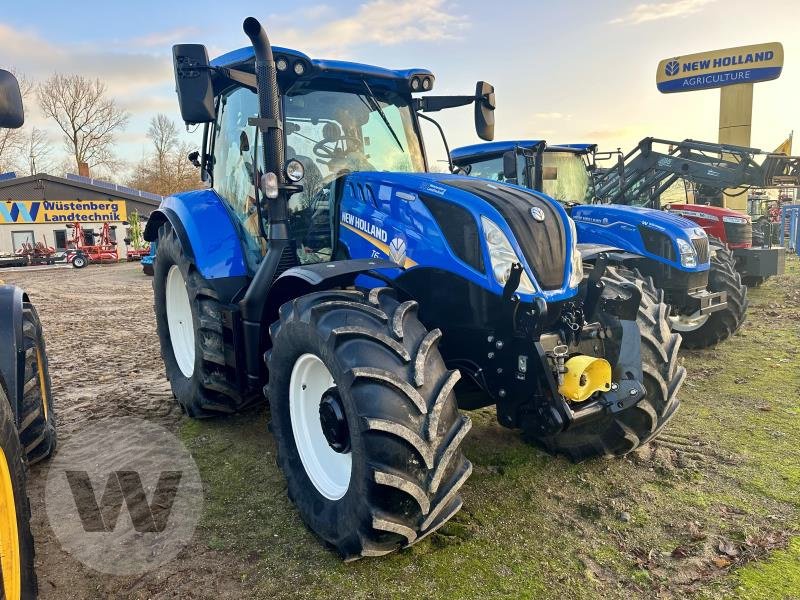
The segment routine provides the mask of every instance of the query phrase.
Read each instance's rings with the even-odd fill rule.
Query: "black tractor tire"
[[[19,417],[19,436],[29,464],[34,464],[53,455],[57,445],[56,420],[45,342],[41,324],[36,309],[32,304],[25,302],[23,306],[23,343],[25,355],[23,396]]]
[[[387,287],[364,292],[349,290],[312,293],[284,305],[270,331],[273,347],[265,356],[271,378],[265,390],[270,403],[271,427],[278,447],[278,463],[287,480],[289,497],[296,505],[302,519],[317,536],[334,547],[345,560],[383,555],[422,540],[450,519],[463,506],[459,490],[471,473],[472,465],[461,453],[460,444],[472,425],[470,419],[458,412],[453,388],[460,376],[458,370],[447,370],[438,349],[440,330],[427,331],[418,318],[416,301],[398,302]],[[292,379],[301,358],[310,354],[323,362],[338,391],[348,429],[352,466],[343,496],[333,500],[323,495],[311,478],[298,449],[292,417]]]
[[[153,264],[143,264],[142,267],[143,274],[150,277],[154,276],[154,268]]]
[[[72,263],[73,268],[80,269],[85,268],[89,262],[85,255],[78,254],[73,258]]]
[[[233,413],[263,402],[262,394],[258,393],[242,394],[237,384],[236,373],[226,364],[226,354],[233,354],[232,340],[223,323],[222,307],[216,292],[201,275],[193,263],[187,256],[178,237],[170,223],[166,222],[160,226],[157,254],[157,259],[154,263],[154,306],[158,336],[166,374],[177,402],[188,416],[194,418],[204,418]],[[175,356],[168,321],[166,295],[167,278],[173,266],[179,270],[185,287],[191,312],[194,354],[193,368],[189,377],[182,371]]]
[[[11,598],[16,597],[26,600],[33,600],[37,595],[37,582],[34,567],[34,545],[30,527],[31,510],[26,491],[25,455],[18,436],[11,405],[0,380],[0,508],[0,519],[0,549],[2,553],[0,560],[0,598]],[[6,590],[4,586],[11,585],[12,579],[18,583],[13,587],[20,589]]]
[[[620,287],[620,283],[633,282],[643,291],[637,318],[641,339],[642,365],[646,395],[638,404],[613,415],[605,415],[593,421],[577,425],[558,434],[542,438],[529,434],[525,436],[554,454],[561,454],[576,462],[600,456],[612,457],[624,455],[647,443],[657,435],[674,415],[680,404],[677,394],[686,376],[685,368],[677,363],[681,336],[670,332],[667,316],[668,306],[654,299],[659,295],[649,282],[633,275],[629,270],[607,267],[603,280],[605,287],[604,295],[611,297],[625,294]],[[535,427],[526,428],[523,422],[523,433],[537,431]],[[608,317],[600,314],[598,319],[602,322],[607,321]]]
[[[727,304],[725,309],[711,313],[705,323],[696,329],[689,331],[677,331],[682,336],[682,348],[687,349],[702,349],[712,347],[732,336],[745,321],[749,300],[747,296],[747,287],[743,284],[740,274],[736,271],[734,256],[720,241],[711,238],[712,255],[710,259],[710,269],[707,290],[714,292],[726,292]],[[652,289],[652,278],[646,277],[651,286],[647,289]],[[653,297],[661,300],[661,294]],[[637,271],[636,276],[642,276]]]

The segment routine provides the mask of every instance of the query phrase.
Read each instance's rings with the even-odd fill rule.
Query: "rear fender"
[[[0,315],[5,315],[0,321],[0,378],[6,389],[16,421],[19,426],[19,410],[24,382],[23,308],[23,303],[28,301],[27,295],[19,287],[3,284],[0,288]]]

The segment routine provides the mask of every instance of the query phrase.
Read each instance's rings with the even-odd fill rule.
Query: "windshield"
[[[287,159],[295,157],[301,160],[306,168],[306,186],[314,187],[314,179],[328,180],[343,172],[360,171],[424,172],[424,162],[410,107],[406,98],[395,93],[370,89],[365,83],[363,90],[347,92],[305,88],[293,93],[290,89],[285,97],[284,112],[286,127]]]
[[[582,155],[570,152],[553,152],[545,151],[542,155],[542,191],[553,198],[562,202],[570,202],[584,204],[592,202],[593,193],[590,177],[583,159]]]

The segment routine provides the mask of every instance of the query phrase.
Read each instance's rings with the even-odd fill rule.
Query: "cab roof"
[[[453,149],[450,153],[451,157],[454,162],[464,161],[468,159],[485,156],[497,155],[516,148],[532,149],[545,142],[542,140],[511,140],[509,141],[500,141],[476,144]]]
[[[317,74],[325,73],[365,77],[372,79],[407,81],[414,75],[422,75],[433,76],[432,72],[422,68],[398,70],[394,70],[366,64],[338,60],[312,59],[303,53],[293,49],[273,46],[272,50],[276,60],[282,55],[289,60],[300,59],[310,64]],[[247,46],[224,54],[210,61],[211,66],[253,71],[254,51],[252,46]]]

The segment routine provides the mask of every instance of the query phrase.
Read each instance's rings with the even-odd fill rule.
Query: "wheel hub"
[[[338,453],[348,453],[350,450],[350,436],[345,414],[341,399],[335,386],[326,391],[320,402],[319,411],[320,421],[323,433],[331,449]]]

